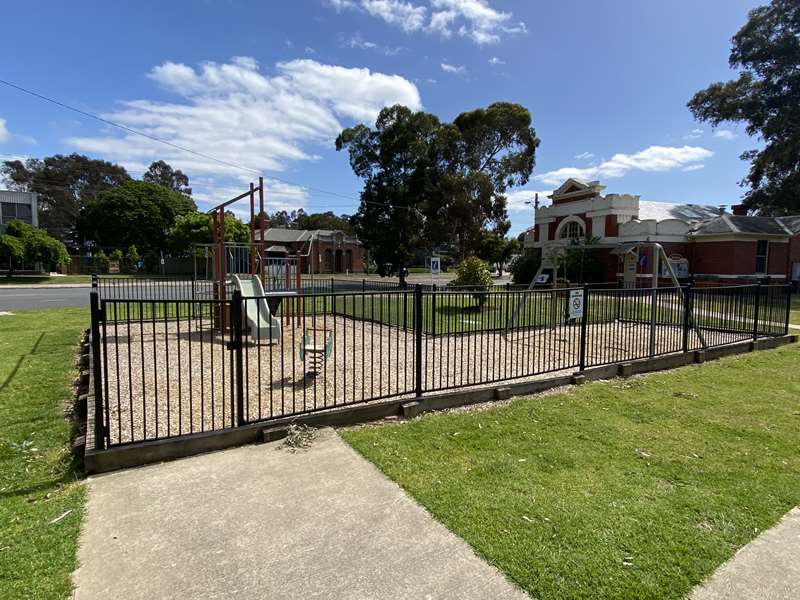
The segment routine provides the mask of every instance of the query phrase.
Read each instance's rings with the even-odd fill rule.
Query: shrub
[[[524,253],[514,259],[509,268],[512,275],[513,284],[522,284],[527,285],[531,283],[541,263],[541,250],[537,248],[532,249],[526,249]]]
[[[50,236],[44,231],[18,220],[11,220],[6,227],[6,235],[17,239],[22,244],[23,254],[21,259],[17,259],[29,264],[40,263],[43,267],[47,265],[47,270],[69,263],[69,256],[63,243]]]
[[[123,267],[125,272],[130,273],[135,273],[138,269],[140,258],[136,245],[131,245],[127,250],[123,262]]]
[[[474,256],[470,256],[461,263],[456,269],[456,278],[450,282],[449,286],[467,286],[471,291],[482,292],[472,294],[479,306],[483,305],[486,299],[486,295],[485,291],[492,285],[492,280],[490,272],[485,262]]]
[[[0,235],[0,264],[7,265],[9,278],[13,273],[14,267],[23,259],[24,253],[24,246],[21,240],[9,235]]]
[[[93,262],[96,272],[101,274],[108,273],[110,261],[107,255],[101,250],[94,254],[93,258]]]

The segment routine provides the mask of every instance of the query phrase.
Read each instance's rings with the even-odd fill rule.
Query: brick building
[[[279,258],[301,254],[304,258],[303,272],[326,273],[364,273],[366,264],[366,251],[357,237],[338,230],[307,230],[272,228],[265,230],[266,257]],[[260,232],[256,230],[256,239],[260,242]]]
[[[587,183],[576,179],[569,179],[551,194],[552,205],[536,208],[534,226],[525,233],[525,247],[542,248],[545,255],[565,246],[573,240],[593,239],[601,245],[595,250],[606,265],[605,281],[615,281],[623,278],[624,261],[614,247],[631,247],[637,242],[656,242],[662,245],[680,279],[692,277],[699,282],[746,282],[768,277],[777,281],[800,281],[800,216],[780,217],[747,216],[742,206],[734,206],[732,214],[713,206],[642,201],[638,196],[626,194],[602,194],[604,187],[596,181]],[[649,249],[642,249],[636,258],[636,284],[641,287],[651,285],[653,275],[645,267],[652,262]]]

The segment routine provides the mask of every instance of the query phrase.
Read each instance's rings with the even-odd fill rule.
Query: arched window
[[[324,270],[327,272],[332,272],[333,268],[333,264],[332,251],[329,249],[324,249]]]
[[[565,240],[577,240],[585,237],[584,229],[581,223],[573,220],[565,224],[560,231],[559,238]]]

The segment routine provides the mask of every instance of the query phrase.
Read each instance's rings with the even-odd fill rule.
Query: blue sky
[[[308,211],[355,212],[360,185],[343,154],[335,152],[333,141],[340,128],[372,119],[383,104],[399,102],[451,119],[461,112],[501,100],[521,103],[530,109],[541,144],[531,183],[509,195],[513,233],[532,225],[533,211],[523,203],[536,191],[548,192],[568,175],[601,180],[610,192],[639,194],[643,199],[710,204],[736,204],[743,190],[737,185],[748,169],[738,154],[759,144],[737,127],[712,128],[695,122],[684,105],[694,92],[715,81],[733,77],[727,63],[731,38],[758,2],[742,0],[601,1],[487,0],[299,0],[291,1],[161,2],[17,2],[4,7],[4,32],[0,39],[0,78],[253,171],[236,169],[133,136],[0,85],[0,155],[4,158],[79,152],[119,162],[136,175],[153,160],[163,159],[188,172],[201,208],[240,193],[257,171],[268,177],[269,208],[304,208]]]

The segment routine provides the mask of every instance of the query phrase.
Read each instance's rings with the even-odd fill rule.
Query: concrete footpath
[[[756,600],[797,600],[800,596],[800,508],[795,508],[785,515],[776,526],[764,532],[751,542],[739,550],[733,558],[721,566],[705,583],[694,590],[690,596],[690,600]]]
[[[74,575],[75,599],[263,599],[440,599],[524,599],[529,597],[507,580],[501,573],[475,555],[469,546],[450,532],[329,429],[320,431],[310,448],[292,453],[277,443],[239,448],[177,461],[89,478],[88,506],[78,553],[79,567]]]

